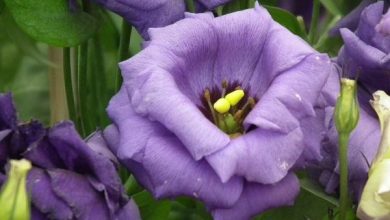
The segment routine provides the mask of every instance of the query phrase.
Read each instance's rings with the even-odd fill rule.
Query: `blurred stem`
[[[89,126],[87,114],[88,110],[88,101],[87,97],[88,89],[88,66],[87,68],[88,62],[88,46],[89,40],[87,40],[81,44],[79,48],[78,59],[78,93],[79,101],[78,105],[80,114],[79,113],[81,126],[80,131],[84,138],[90,130],[88,126]],[[84,12],[89,12],[90,8],[90,4],[88,0],[82,0]]]
[[[72,77],[71,66],[71,59],[70,48],[66,47],[67,48],[63,48],[63,70],[64,74],[65,86],[67,102],[68,110],[70,118],[73,121],[77,124],[76,119],[76,108],[74,98],[74,94]]]
[[[131,33],[132,26],[130,25],[123,19],[122,24],[122,28],[120,38],[119,52],[118,56],[119,62],[124,60],[128,58],[129,56],[129,49]],[[120,90],[119,89],[122,83],[122,78],[120,68],[119,70],[119,66],[118,69],[116,81],[116,90]]]
[[[88,110],[87,107],[87,90],[88,92],[87,85],[87,80],[88,48],[88,39],[87,41],[81,44],[79,51],[78,75],[79,93],[79,101],[81,124],[81,132],[83,137],[87,136],[86,135],[87,129],[87,118],[85,114]]]
[[[49,82],[50,104],[50,124],[52,125],[61,120],[68,119],[67,103],[65,89],[64,84],[64,76],[62,68],[60,68],[63,64],[62,52],[59,48],[49,47],[49,60],[57,65],[54,67],[50,67],[49,74]]]
[[[348,208],[348,149],[349,135],[351,134],[343,133],[339,133],[339,159],[340,181],[340,211],[339,220],[346,220]]]
[[[309,41],[312,45],[315,43],[317,30],[318,25],[319,21],[320,7],[320,1],[318,0],[313,0],[313,4],[312,15],[310,27],[309,34]]]

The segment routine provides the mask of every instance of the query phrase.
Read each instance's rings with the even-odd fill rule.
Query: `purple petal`
[[[377,1],[373,0],[363,0],[359,5],[346,16],[337,23],[336,26],[331,29],[330,34],[332,36],[339,34],[339,30],[343,28],[347,28],[351,30],[355,30],[357,27],[359,23],[359,19],[362,12],[367,6]]]
[[[374,69],[378,66],[385,64],[384,62],[386,54],[377,48],[371,46],[367,44],[361,40],[353,33],[347,29],[341,29],[342,36],[345,43],[344,47],[349,56],[352,56],[352,59],[363,67]],[[390,63],[387,64],[390,65]]]
[[[51,181],[49,177],[46,172],[42,170],[37,168],[33,168],[29,173],[27,182],[29,191],[31,192],[31,200],[35,207],[42,213],[55,219],[73,219],[73,212],[67,204],[61,198],[56,195],[51,186]]]
[[[219,6],[227,3],[233,0],[196,0],[208,9],[210,10],[215,8]]]
[[[10,93],[4,94],[0,94],[0,130],[7,129],[15,129],[17,125],[17,120],[16,111],[12,100],[12,96]]]
[[[119,220],[141,220],[140,214],[138,208],[136,204],[133,200],[130,200],[119,212],[116,217]]]
[[[244,176],[246,180],[265,184],[276,183],[285,177],[290,169],[301,154],[304,146],[302,142],[303,135],[300,129],[296,129],[287,134],[279,133],[260,129],[256,129],[234,140],[225,148],[207,157],[207,160],[220,177],[223,182],[225,182],[231,178],[234,174]]]
[[[384,14],[381,20],[376,26],[376,31],[377,31],[384,35],[388,37],[390,34],[390,8],[385,15]]]
[[[244,122],[248,126],[252,124],[257,126],[266,130],[271,130],[284,133],[288,133],[299,126],[299,119],[310,116],[314,116],[314,111],[313,106],[320,94],[320,92],[332,70],[332,66],[327,56],[323,55],[314,54],[302,59],[300,63],[280,74],[273,82],[247,117]]]
[[[145,187],[147,187],[158,198],[169,198],[184,195],[196,197],[206,202],[207,204],[228,206],[233,204],[238,198],[241,193],[242,187],[242,183],[239,178],[235,178],[225,184],[221,183],[218,177],[207,163],[203,160],[196,162],[192,158],[186,151],[178,140],[173,137],[158,136],[158,134],[154,134],[154,136],[148,137],[142,150],[131,157],[126,157],[126,149],[132,150],[125,145],[121,145],[119,157],[122,161]],[[145,120],[144,124],[151,123]]]
[[[48,136],[51,146],[55,149],[67,168],[70,170],[82,173],[89,173],[98,179],[106,187],[108,192],[112,199],[116,201],[120,198],[121,184],[114,165],[109,159],[95,152],[82,140],[72,124],[68,122],[63,122],[50,129]]]
[[[54,192],[70,206],[71,206],[74,214],[75,218],[80,219],[97,219],[95,220],[104,219],[109,219],[109,211],[107,205],[106,207],[104,196],[93,189],[86,178],[79,174],[74,173],[66,170],[54,169],[49,171],[48,171],[51,181],[51,186]]]
[[[367,44],[377,48],[386,53],[390,53],[390,38],[384,36],[375,29],[376,25],[380,23],[384,9],[384,1],[380,1],[376,3],[369,6],[362,12],[360,22],[357,30],[356,31],[356,35],[363,41]]]
[[[130,23],[135,26],[139,33],[146,39],[150,38],[149,37],[147,32],[148,28],[155,27],[162,27],[173,23],[178,20],[184,18],[185,5],[183,0],[149,0],[145,1],[131,0],[94,0],[101,4],[108,9],[118,14],[123,17]]]
[[[117,165],[119,164],[118,160],[117,159],[112,152],[108,148],[106,140],[104,139],[102,131],[96,131],[88,137],[87,142],[88,146],[93,150],[103,156],[108,158],[114,163]]]
[[[244,190],[240,198],[234,206],[230,208],[226,209],[217,209],[212,211],[212,214],[215,220],[235,220],[239,219],[242,220],[249,219],[255,215],[270,209],[282,206],[293,205],[295,199],[299,192],[299,183],[297,179],[294,174],[288,174],[284,179],[277,183],[272,185],[264,185],[252,183],[246,183]]]

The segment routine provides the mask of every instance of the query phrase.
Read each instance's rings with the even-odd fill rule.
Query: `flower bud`
[[[390,149],[390,97],[382,91],[376,91],[373,95],[374,100],[370,101],[372,106],[378,114],[381,126],[382,136],[377,155],[371,166],[368,180],[364,188],[357,212],[358,217],[362,219],[390,219]]]
[[[357,85],[355,80],[343,78],[341,80],[341,90],[340,95],[337,101],[335,112],[335,121],[336,127],[339,133],[350,134],[357,125],[359,118],[359,105],[357,99]]]
[[[2,189],[0,196],[0,205],[1,209],[0,214],[0,219],[5,219],[30,220],[30,207],[29,200],[26,188],[26,181],[28,172],[31,168],[31,163],[28,161],[23,159],[18,161],[16,160],[11,160],[10,163],[11,165],[7,180]]]

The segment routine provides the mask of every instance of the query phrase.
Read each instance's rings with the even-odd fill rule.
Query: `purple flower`
[[[315,118],[314,105],[332,68],[328,57],[315,51],[301,39],[291,33],[273,20],[266,10],[257,4],[255,8],[215,18],[211,13],[197,14],[187,14],[187,18],[167,27],[149,29],[150,41],[147,47],[132,58],[120,64],[124,82],[118,94],[112,98],[107,111],[114,124],[106,129],[105,136],[112,150],[123,164],[134,174],[138,181],[158,198],[170,198],[182,195],[195,197],[205,202],[216,219],[244,219],[271,208],[292,204],[299,190],[299,184],[291,169],[299,162],[320,158],[319,152],[308,150],[319,147],[319,137],[305,136],[311,129],[310,125]],[[219,98],[238,90],[243,90],[244,96],[237,105],[233,104],[228,112],[220,113],[212,108]]]
[[[162,27],[173,23],[183,18],[186,8],[185,0],[112,0],[94,0],[108,9],[120,15],[121,16],[134,26],[145,39],[149,39],[148,29],[154,27]],[[210,10],[231,0],[198,0],[196,2],[199,7]]]
[[[380,1],[365,8],[361,14],[360,22],[354,34],[350,29],[341,29],[340,31],[344,41],[344,46],[340,52],[338,58],[338,63],[349,71],[351,77],[355,77],[358,72],[359,74],[359,82],[361,86],[361,90],[359,94],[362,105],[366,107],[366,109],[371,109],[368,102],[372,93],[378,90],[382,90],[388,93],[390,92],[390,36],[388,32],[388,27],[390,24],[389,15],[382,15],[384,12],[384,2]]]
[[[357,27],[359,23],[360,16],[363,10],[369,5],[376,2],[376,0],[362,0],[359,5],[348,14],[339,21],[330,31],[330,35],[334,36],[339,34],[340,29],[343,28],[347,28],[353,30],[355,30]]]
[[[30,193],[32,205],[32,219],[139,219],[138,209],[132,200],[128,200],[124,193],[120,180],[117,175],[114,163],[104,156],[92,150],[90,146],[82,140],[76,131],[72,123],[68,122],[61,123],[47,130],[43,128],[41,124],[35,122],[19,125],[17,120],[16,113],[10,94],[0,95],[0,149],[2,162],[8,159],[26,158],[34,165],[28,176],[27,186]],[[4,182],[5,169],[4,162],[0,168],[0,183]],[[94,136],[91,141],[95,147],[98,136]]]

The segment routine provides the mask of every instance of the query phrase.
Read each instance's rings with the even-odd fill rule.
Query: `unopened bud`
[[[26,181],[28,172],[31,168],[31,163],[28,161],[23,159],[18,161],[16,160],[11,160],[10,163],[11,167],[6,181],[2,189],[0,196],[0,208],[1,206],[0,215],[0,219],[5,219],[30,220],[30,205],[26,187]]]
[[[359,106],[357,98],[357,85],[355,80],[343,78],[341,80],[341,92],[336,104],[335,115],[335,121],[336,127],[339,133],[350,134],[357,125],[359,118]]]

